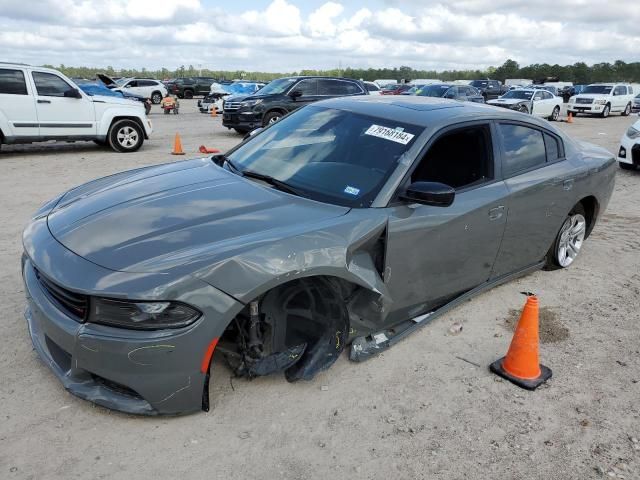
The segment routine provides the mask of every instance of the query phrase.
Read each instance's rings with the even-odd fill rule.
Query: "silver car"
[[[26,318],[36,351],[71,393],[107,407],[136,414],[180,414],[209,408],[208,387],[212,355],[223,357],[237,375],[248,377],[284,372],[289,381],[309,379],[332,364],[347,346],[351,360],[360,361],[390,346],[454,306],[491,287],[541,268],[565,268],[573,263],[611,196],[615,173],[615,157],[599,147],[573,141],[548,122],[523,114],[466,102],[409,96],[379,97],[333,99],[304,107],[257,133],[224,155],[138,169],[96,180],[66,192],[43,206],[32,218],[24,233],[23,273],[27,296]]]

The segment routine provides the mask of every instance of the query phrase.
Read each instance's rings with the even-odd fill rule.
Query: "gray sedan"
[[[140,414],[180,414],[209,408],[208,386],[212,355],[223,357],[237,375],[251,377],[283,372],[289,381],[309,379],[332,364],[347,346],[352,360],[360,361],[388,347],[459,303],[491,287],[541,268],[565,268],[573,263],[611,196],[615,173],[614,156],[598,147],[573,141],[546,121],[516,112],[443,99],[367,96],[330,100],[302,108],[244,141],[225,155],[144,168],[102,178],[70,190],[44,205],[32,218],[23,235],[23,273],[27,296],[26,318],[35,350],[68,390],[78,396],[113,409]]]

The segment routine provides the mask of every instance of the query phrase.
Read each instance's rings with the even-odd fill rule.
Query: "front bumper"
[[[142,331],[123,329],[79,321],[64,311],[47,292],[36,275],[35,267],[50,280],[71,291],[95,294],[95,287],[99,281],[106,285],[104,296],[124,298],[116,292],[124,286],[132,290],[131,298],[145,296],[136,284],[139,274],[127,274],[106,270],[77,256],[55,241],[36,241],[43,235],[40,231],[33,244],[25,240],[25,246],[29,255],[23,263],[23,275],[27,300],[25,315],[33,345],[38,355],[72,394],[108,408],[132,414],[151,415],[165,414],[172,415],[189,413],[208,408],[208,369],[202,370],[202,362],[211,341],[221,336],[226,326],[242,307],[240,303],[199,280],[189,278],[190,285],[174,299],[197,306],[204,315],[190,327],[172,330]],[[86,283],[86,290],[78,289],[79,283]],[[121,277],[110,284],[108,278]],[[85,281],[77,282],[72,279],[83,277]],[[49,263],[42,261],[45,257],[51,258]]]
[[[575,113],[598,114],[602,113],[604,109],[605,105],[595,104],[585,104],[569,103],[567,108],[569,112]]]
[[[248,130],[251,130],[262,127],[263,112],[245,111],[235,110],[237,111],[223,111],[222,125],[228,128],[236,128]]]
[[[632,164],[636,166],[640,166],[640,139],[631,139],[625,135],[621,140],[621,144],[618,149],[617,156],[617,161],[623,163]]]

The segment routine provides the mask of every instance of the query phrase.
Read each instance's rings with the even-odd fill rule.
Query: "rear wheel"
[[[156,91],[157,92],[153,92],[151,96],[151,100],[153,104],[160,104],[160,103],[162,100],[162,95],[160,92]]]
[[[144,135],[142,129],[135,121],[125,119],[114,122],[109,131],[108,138],[109,144],[114,151],[125,153],[137,151],[142,145],[144,141]]]
[[[627,104],[623,112],[622,111],[622,116],[629,116],[631,112],[631,103]]]
[[[578,204],[568,215],[558,233],[554,242],[547,255],[546,269],[551,270],[565,268],[571,265],[577,257],[583,244],[585,238],[587,227],[586,215],[582,204]]]

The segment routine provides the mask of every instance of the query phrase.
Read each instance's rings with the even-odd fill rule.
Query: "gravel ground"
[[[30,214],[53,195],[87,180],[131,168],[176,160],[170,153],[174,133],[180,132],[187,159],[196,155],[199,144],[226,149],[240,140],[238,135],[221,127],[221,121],[196,112],[195,101],[183,101],[180,116],[162,116],[156,106],[150,116],[157,131],[137,154],[116,154],[90,143],[4,147],[0,155],[0,296],[5,310],[0,319],[5,341],[0,351],[0,479],[174,478],[295,479],[335,478],[456,479],[470,478],[539,479],[640,478],[640,335],[638,331],[640,287],[640,172],[618,171],[613,199],[575,264],[569,270],[536,273],[494,289],[450,312],[382,355],[363,364],[351,364],[345,356],[313,381],[289,385],[281,376],[231,382],[229,370],[220,362],[214,363],[211,412],[176,418],[139,418],[109,411],[68,395],[32,349],[23,317],[24,302],[20,271],[21,232]],[[524,290],[538,292],[548,322],[541,350],[543,362],[554,370],[553,378],[536,392],[523,391],[489,373],[487,366],[506,352],[511,336],[513,309],[521,309]],[[621,134],[636,118],[615,116],[605,119],[579,117],[574,124],[559,125],[573,135],[615,151]],[[456,335],[448,333],[455,321],[465,327]]]

